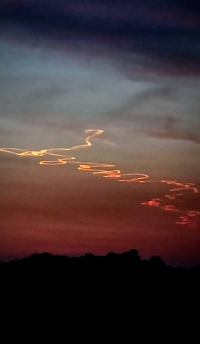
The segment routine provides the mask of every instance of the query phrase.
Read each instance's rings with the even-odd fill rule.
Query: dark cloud
[[[182,140],[190,141],[197,144],[200,144],[200,139],[199,128],[189,128],[178,122],[174,117],[170,116],[164,118],[164,120],[162,120],[162,124],[158,123],[160,124],[154,129],[148,129],[140,130],[140,134],[141,133],[150,137],[161,139],[165,139]]]
[[[121,55],[121,51],[131,53],[144,53],[152,57],[156,58],[156,62],[161,69],[167,64],[169,69],[171,68],[180,72],[189,73],[195,73],[200,71],[199,64],[200,55],[199,46],[200,22],[200,5],[193,1],[149,0],[140,1],[136,0],[129,1],[100,0],[93,1],[89,0],[82,1],[78,0],[65,1],[45,0],[39,2],[35,0],[7,1],[1,2],[0,9],[1,33],[10,30],[10,36],[14,39],[17,35],[14,28],[17,26],[34,36],[36,41],[42,39],[48,42],[53,42],[60,45],[64,48],[70,40],[80,40],[84,42],[93,42],[93,47],[102,44],[109,46],[109,49],[117,50]],[[30,41],[27,37],[21,35],[17,39]]]

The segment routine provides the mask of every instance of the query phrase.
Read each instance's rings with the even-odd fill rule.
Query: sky
[[[44,252],[73,256],[79,256],[89,252],[100,255],[113,251],[121,253],[135,247],[142,258],[147,259],[153,255],[159,255],[169,264],[176,266],[200,264],[200,123],[199,115],[200,105],[199,91],[200,87],[200,7],[195,0],[128,0],[39,0],[2,0],[0,4],[0,225],[0,259],[6,261]]]

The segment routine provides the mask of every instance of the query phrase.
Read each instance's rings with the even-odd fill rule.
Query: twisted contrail
[[[183,210],[180,209],[177,204],[184,202],[184,196],[191,194],[198,194],[199,190],[194,183],[184,183],[172,180],[153,181],[149,180],[149,175],[141,173],[137,173],[123,174],[120,169],[115,169],[115,164],[109,164],[90,162],[83,162],[77,161],[75,156],[67,156],[66,152],[84,149],[92,146],[91,140],[105,132],[99,129],[88,129],[84,131],[87,135],[84,144],[74,146],[67,148],[59,147],[61,148],[52,148],[37,150],[24,150],[16,148],[0,148],[0,152],[16,155],[22,157],[26,156],[37,157],[43,157],[50,156],[51,160],[42,160],[38,163],[41,165],[48,165],[53,166],[57,165],[74,164],[78,165],[78,170],[83,171],[87,171],[95,175],[100,175],[106,178],[113,178],[120,182],[133,183],[163,183],[172,186],[167,194],[162,198],[155,198],[141,203],[142,205],[146,205],[156,207],[166,211],[176,212],[180,215],[176,223],[179,225],[183,225],[192,228],[199,228],[200,211],[191,209]],[[52,157],[57,159],[53,161]]]

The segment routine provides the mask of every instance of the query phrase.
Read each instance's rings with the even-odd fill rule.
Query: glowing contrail
[[[165,195],[163,198],[156,198],[141,203],[142,205],[146,205],[156,207],[166,211],[176,212],[179,213],[179,219],[175,222],[180,225],[186,225],[192,228],[199,228],[200,211],[194,210],[181,210],[177,204],[184,201],[183,197],[189,194],[198,194],[199,190],[194,183],[183,183],[173,180],[149,181],[149,175],[141,173],[133,173],[127,174],[121,173],[121,170],[115,168],[115,164],[109,164],[89,162],[84,162],[76,161],[76,156],[65,156],[66,152],[83,149],[92,146],[91,140],[105,132],[99,129],[89,129],[84,131],[88,135],[85,140],[84,144],[74,146],[67,148],[59,147],[61,148],[52,148],[37,150],[24,150],[16,148],[0,148],[0,152],[17,155],[22,157],[26,156],[39,157],[50,156],[56,158],[56,160],[42,160],[38,163],[41,165],[49,165],[51,166],[69,164],[74,164],[78,165],[78,170],[90,172],[95,175],[100,175],[106,178],[113,178],[120,182],[133,183],[164,183],[173,187],[169,191],[170,193]],[[171,201],[171,204],[168,202]]]

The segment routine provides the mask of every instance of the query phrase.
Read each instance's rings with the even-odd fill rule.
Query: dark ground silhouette
[[[38,282],[39,283],[44,282],[59,283],[63,282],[69,286],[74,284],[85,285],[105,285],[112,284],[126,286],[129,288],[143,282],[150,284],[167,283],[168,285],[175,282],[182,285],[189,284],[195,285],[199,283],[200,271],[200,265],[188,268],[182,267],[175,268],[166,264],[159,256],[153,256],[148,260],[142,260],[138,254],[137,249],[131,249],[130,251],[119,254],[111,252],[104,256],[95,256],[89,253],[81,257],[72,257],[53,255],[49,253],[34,254],[29,257],[8,262],[0,262],[0,273],[3,278],[9,280],[18,281],[18,283],[22,280]]]
[[[0,262],[0,282],[1,299],[10,315],[10,309],[20,310],[22,306],[27,308],[25,312],[29,312],[36,308],[36,315],[43,311],[51,317],[52,308],[57,309],[56,313],[64,312],[76,318],[78,311],[82,316],[82,320],[87,322],[84,314],[90,310],[90,319],[93,318],[92,314],[103,314],[102,319],[106,317],[110,319],[110,314],[115,317],[131,314],[129,321],[133,315],[137,317],[136,306],[142,316],[143,312],[151,318],[152,312],[156,312],[158,319],[160,314],[171,312],[171,317],[175,308],[184,315],[186,307],[193,309],[199,303],[200,277],[200,266],[188,268],[181,267],[175,268],[168,265],[158,256],[154,256],[147,260],[141,260],[136,249],[132,249],[128,252],[117,254],[112,252],[104,256],[95,256],[89,253],[82,257],[72,257],[53,255],[49,253],[34,254],[27,258],[6,263]]]

